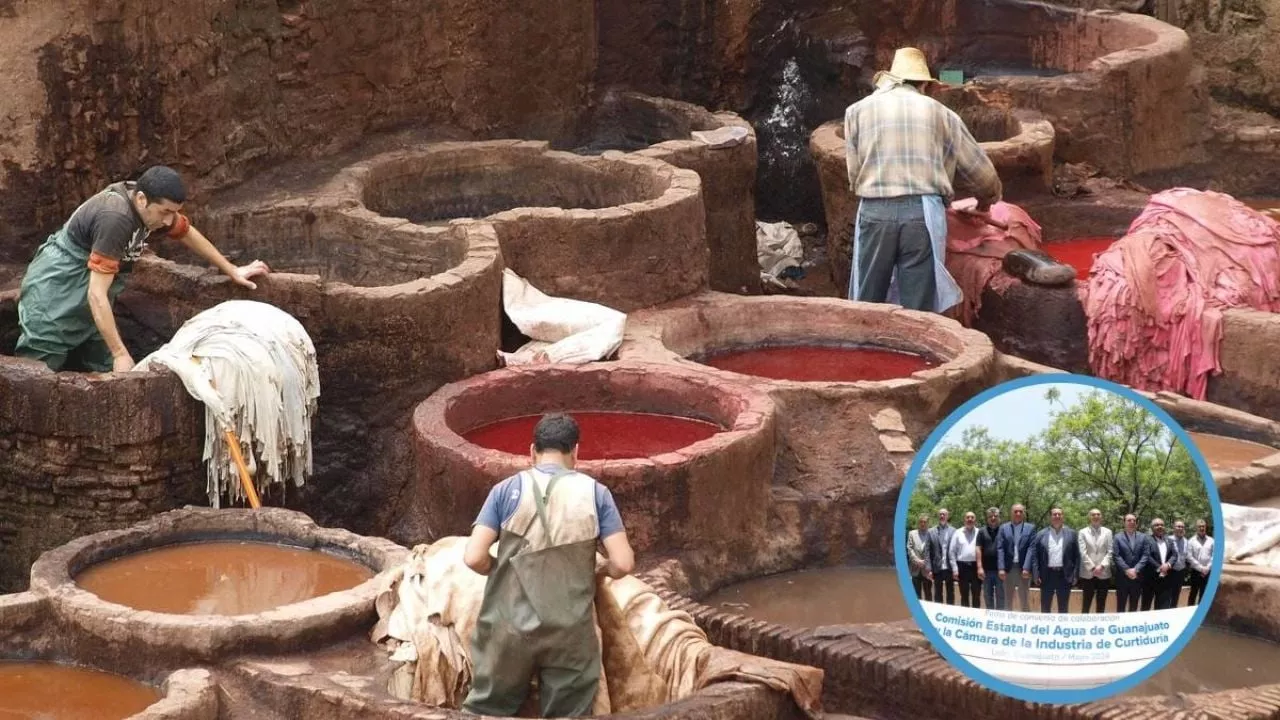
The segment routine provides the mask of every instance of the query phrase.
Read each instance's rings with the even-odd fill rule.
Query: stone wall
[[[129,525],[159,512],[187,503],[205,504],[205,470],[202,462],[204,413],[176,376],[163,372],[107,376],[51,372],[39,362],[0,355],[0,471],[0,592],[26,588],[28,567],[44,551],[84,534]],[[16,322],[16,294],[0,295],[0,326]]]
[[[591,0],[550,0],[524,5],[518,13],[498,12],[481,0],[315,0],[308,2],[257,0],[181,0],[151,5],[112,0],[13,0],[0,4],[0,79],[14,102],[0,118],[0,189],[8,196],[0,212],[0,262],[25,262],[39,237],[52,231],[77,204],[104,184],[162,161],[183,171],[198,191],[234,184],[261,169],[293,156],[330,154],[371,133],[411,124],[456,126],[476,135],[512,134],[550,138],[571,132],[581,105],[586,102],[595,65],[595,22]]]

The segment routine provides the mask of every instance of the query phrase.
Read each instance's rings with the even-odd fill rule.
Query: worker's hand
[[[600,553],[597,552],[595,558],[595,570],[594,570],[596,578],[599,579],[607,575],[609,564],[608,560]]]
[[[241,266],[236,269],[231,277],[233,281],[240,285],[250,289],[256,289],[257,285],[251,279],[268,275],[271,271],[267,264],[260,260],[256,260],[248,265]]]
[[[133,369],[135,362],[127,351],[121,355],[114,357],[112,372],[120,373],[129,371]]]

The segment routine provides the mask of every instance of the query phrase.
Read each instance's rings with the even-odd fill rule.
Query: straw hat
[[[902,81],[925,82],[938,82],[930,73],[924,53],[919,48],[905,47],[896,50],[890,70],[878,72],[873,79],[873,83],[878,84],[883,76],[888,75]]]

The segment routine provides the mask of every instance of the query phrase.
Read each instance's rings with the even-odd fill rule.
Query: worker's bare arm
[[[194,226],[189,226],[188,230],[180,239],[185,246],[214,266],[221,272],[237,283],[250,289],[256,289],[256,284],[252,282],[252,278],[266,275],[270,273],[270,269],[265,262],[257,260],[247,265],[238,267],[233,264]]]
[[[490,572],[493,561],[489,551],[492,546],[498,539],[498,532],[488,527],[476,524],[468,540],[464,553],[464,563],[477,574],[486,575]]]
[[[122,372],[132,369],[134,362],[119,333],[108,294],[109,288],[117,275],[93,270],[89,274],[89,283],[87,293],[87,300],[94,323],[113,357],[113,371]]]
[[[625,531],[621,531],[612,534],[602,540],[607,560],[607,566],[604,572],[610,577],[616,579],[624,577],[634,572],[634,552],[630,544]]]

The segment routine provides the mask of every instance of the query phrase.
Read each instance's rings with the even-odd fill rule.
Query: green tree
[[[957,526],[967,510],[975,513],[982,524],[986,507],[998,506],[1007,521],[1011,504],[1022,503],[1027,509],[1027,519],[1041,527],[1047,523],[1052,507],[1062,507],[1069,525],[1080,527],[1087,523],[1087,511],[1097,506],[1109,526],[1119,527],[1125,514],[1135,513],[1144,529],[1155,516],[1162,517],[1171,530],[1174,520],[1183,519],[1193,532],[1195,519],[1210,519],[1207,491],[1191,456],[1163,422],[1140,405],[1114,393],[1094,391],[1067,408],[1058,389],[1050,387],[1044,394],[1052,410],[1048,429],[1023,441],[995,439],[984,427],[967,427],[958,442],[934,451],[921,474],[910,501],[908,525],[914,529],[916,516],[925,512],[935,523],[937,508],[948,507]]]

